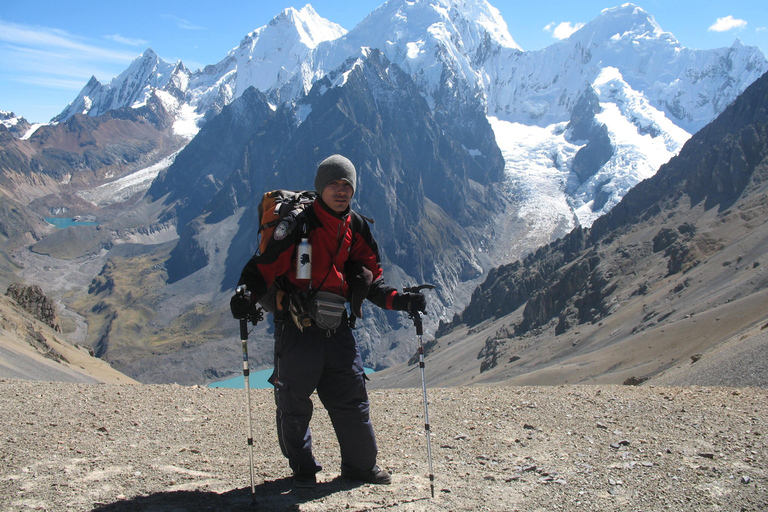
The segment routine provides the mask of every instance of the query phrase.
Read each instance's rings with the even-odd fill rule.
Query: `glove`
[[[362,308],[362,304],[367,295],[373,279],[373,273],[360,262],[352,262],[345,267],[346,275],[351,297],[350,301],[352,313],[358,318],[363,318]]]
[[[249,318],[248,317],[254,309],[254,305],[252,302],[252,297],[250,293],[242,294],[235,293],[230,301],[230,307],[233,317],[240,320]]]
[[[411,313],[420,312],[424,312],[426,309],[426,300],[425,295],[419,292],[415,293],[399,293],[399,291],[392,301],[392,305],[394,310],[406,311]]]

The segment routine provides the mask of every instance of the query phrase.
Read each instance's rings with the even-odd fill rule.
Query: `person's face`
[[[336,180],[329,183],[323,190],[321,196],[324,203],[334,211],[338,213],[344,212],[350,205],[354,191],[352,187],[347,181],[341,180]]]

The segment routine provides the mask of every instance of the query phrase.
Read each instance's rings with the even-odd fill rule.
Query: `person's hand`
[[[362,307],[363,301],[367,296],[373,280],[373,273],[360,262],[351,262],[346,265],[346,275],[350,293],[350,300],[352,313],[358,318],[363,318]]]
[[[393,309],[397,310],[406,311],[411,313],[422,312],[426,311],[426,299],[423,293],[418,292],[416,293],[397,293],[392,302]]]
[[[248,318],[254,307],[250,293],[237,293],[230,299],[230,307],[233,317],[240,320]]]

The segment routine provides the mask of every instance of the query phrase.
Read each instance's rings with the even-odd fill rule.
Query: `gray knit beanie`
[[[336,154],[329,157],[322,161],[318,167],[315,182],[315,189],[318,194],[322,194],[324,188],[330,183],[336,180],[343,180],[349,183],[352,187],[354,192],[356,188],[356,170],[352,162],[344,156]]]

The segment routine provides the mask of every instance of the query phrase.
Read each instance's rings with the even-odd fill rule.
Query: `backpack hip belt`
[[[292,320],[299,330],[314,329],[331,332],[342,326],[347,318],[346,297],[330,292],[319,291],[310,295],[303,292],[295,291],[289,294],[289,310]]]

